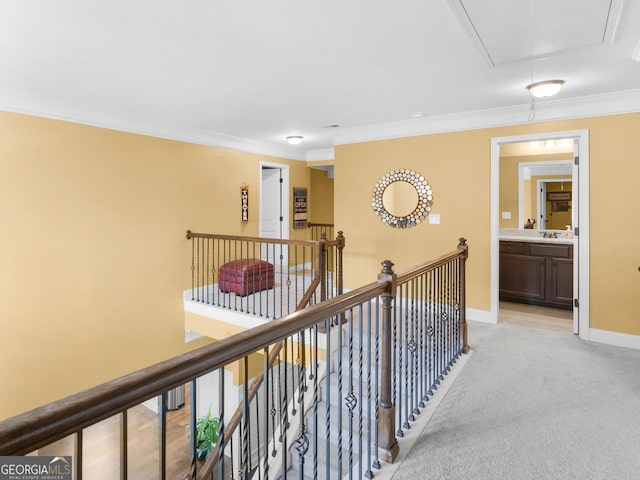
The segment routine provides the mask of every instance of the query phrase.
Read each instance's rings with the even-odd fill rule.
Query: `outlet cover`
[[[429,224],[440,224],[440,214],[430,214],[429,217]]]
[[[506,219],[507,220],[511,219],[511,212],[509,211],[503,211],[502,214],[502,219]]]

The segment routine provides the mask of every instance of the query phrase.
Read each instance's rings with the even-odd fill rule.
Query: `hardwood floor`
[[[160,478],[159,468],[159,423],[158,416],[144,405],[139,405],[128,410],[128,478],[138,480],[154,480]],[[111,480],[120,478],[120,456],[121,416],[114,416],[84,430],[83,435],[83,478],[90,480]],[[190,414],[187,389],[186,400],[187,404],[181,409],[167,412],[167,478],[173,480],[183,480],[189,477],[190,467],[189,442],[186,432]],[[71,436],[39,450],[39,455],[69,455],[75,458],[74,447],[74,437]]]
[[[562,332],[573,332],[573,312],[569,310],[565,310],[501,301],[499,304],[499,321],[502,322]]]

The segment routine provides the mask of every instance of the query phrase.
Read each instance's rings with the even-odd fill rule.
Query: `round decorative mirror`
[[[383,223],[396,228],[409,228],[418,224],[425,220],[431,210],[433,199],[432,189],[423,176],[412,170],[401,169],[388,172],[375,184],[372,205],[374,210]]]

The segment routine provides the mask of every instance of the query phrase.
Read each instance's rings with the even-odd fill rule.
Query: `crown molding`
[[[344,128],[335,135],[335,145],[340,145],[440,133],[498,127],[530,123],[534,123],[637,112],[640,111],[640,89],[559,100],[544,100],[535,102],[535,118],[529,122],[530,104],[452,114],[414,119],[360,127]]]
[[[640,112],[640,89],[559,100],[538,100],[535,104],[535,119],[529,122],[530,104],[428,117],[358,127],[342,128],[334,135],[334,145],[341,145],[439,133],[561,120],[636,112]],[[212,132],[186,131],[179,128],[151,129],[136,124],[116,125],[116,121],[88,121],[64,115],[54,115],[0,104],[1,110],[136,134],[234,150],[243,152],[301,161],[334,160],[334,147],[311,150],[296,149],[294,152],[286,147],[260,141]]]
[[[182,130],[178,128],[162,129],[150,129],[141,125],[132,124],[124,125],[114,121],[101,121],[87,120],[69,116],[52,114],[4,105],[0,105],[0,110],[73,123],[141,135],[201,145],[223,148],[243,152],[301,161],[307,161],[307,152],[298,149],[294,152],[285,147],[265,142],[213,132],[202,132]]]

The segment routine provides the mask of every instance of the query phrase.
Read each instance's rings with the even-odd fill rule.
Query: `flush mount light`
[[[287,136],[286,138],[289,144],[293,145],[297,145],[301,143],[303,139],[303,136]]]
[[[540,98],[549,97],[554,95],[558,92],[565,82],[562,80],[550,80],[546,81],[543,81],[530,84],[526,87],[531,93],[535,97]]]

